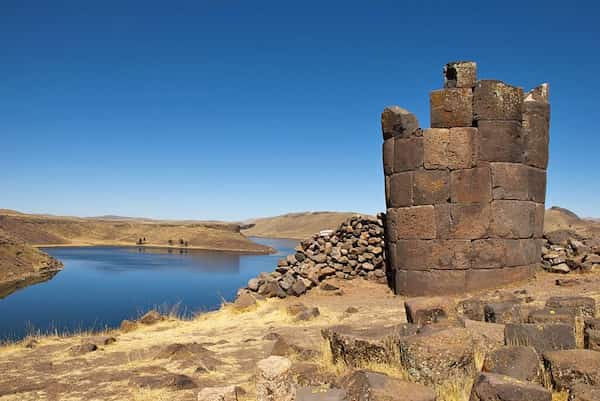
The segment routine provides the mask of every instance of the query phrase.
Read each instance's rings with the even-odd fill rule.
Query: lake
[[[123,319],[134,319],[151,308],[158,308],[164,312],[178,305],[180,313],[188,316],[195,312],[218,309],[223,300],[232,301],[239,287],[246,286],[248,280],[263,271],[273,271],[279,259],[293,252],[297,242],[288,240],[252,238],[254,241],[275,248],[278,253],[270,255],[246,255],[226,252],[206,251],[189,251],[180,255],[179,250],[147,249],[115,247],[98,247],[48,248],[43,250],[64,263],[64,269],[49,281],[24,288],[0,300],[0,340],[23,338],[27,333],[36,331],[65,333],[81,330],[98,330],[107,327],[118,327]]]

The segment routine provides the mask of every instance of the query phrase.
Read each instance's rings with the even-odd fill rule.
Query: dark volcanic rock
[[[525,346],[508,346],[495,350],[487,355],[483,367],[483,371],[509,376],[521,380],[541,384],[542,372],[541,360],[534,348]]]
[[[575,349],[547,352],[543,354],[544,363],[547,369],[550,372],[553,385],[559,391],[566,390],[579,383],[600,386],[600,352],[588,350]]]
[[[505,328],[505,341],[507,345],[522,346],[531,346],[539,352],[558,350],[572,349],[576,347],[576,341],[573,327],[565,324],[507,324]]]
[[[518,380],[512,377],[488,373],[483,373],[479,375],[474,384],[471,392],[470,401],[552,401],[552,393],[539,385],[534,384]]]
[[[358,401],[385,401],[389,400],[400,401],[435,401],[436,395],[432,389],[419,384],[393,378],[383,374],[364,370],[360,370],[352,373],[341,380],[341,385],[346,391],[349,400]]]

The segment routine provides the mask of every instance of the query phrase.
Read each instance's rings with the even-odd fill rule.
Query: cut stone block
[[[520,163],[495,162],[490,164],[492,173],[493,195],[493,199],[518,200],[529,200],[529,176],[528,167]]]
[[[414,205],[428,205],[442,203],[446,203],[450,196],[450,185],[449,187],[450,176],[449,172],[438,170],[420,170],[414,172],[414,186],[413,190],[414,196]]]
[[[481,373],[477,378],[471,390],[470,401],[548,401],[552,401],[552,395],[550,391],[539,385],[523,381],[507,376],[490,373]]]
[[[490,168],[486,166],[452,171],[450,177],[450,186],[451,190],[450,197],[452,203],[486,203],[490,201],[492,197],[492,189]]]
[[[503,324],[512,323],[520,323],[524,321],[523,313],[520,302],[516,300],[511,301],[507,299],[506,301],[492,302],[486,304],[484,308],[485,321],[493,323],[499,323]],[[519,346],[524,344],[515,344]]]
[[[475,269],[484,269],[522,266],[535,264],[539,262],[541,255],[541,243],[535,239],[503,239],[492,238],[488,239],[474,240],[472,243],[472,252],[471,267]]]
[[[396,225],[397,239],[432,239],[436,238],[436,219],[434,206],[414,206],[395,209],[396,211]]]
[[[477,79],[477,66],[475,62],[467,61],[458,61],[454,62],[451,62],[445,65],[444,70],[444,84],[445,88],[472,88],[476,85]]]
[[[596,330],[588,329],[586,330],[585,331],[585,341],[584,339],[585,348],[596,351],[600,351],[600,330]]]
[[[406,138],[413,134],[419,127],[418,121],[415,115],[398,106],[391,106],[385,108],[381,116],[382,131],[384,139],[388,139],[394,137]]]
[[[473,167],[477,159],[477,128],[468,127],[446,129],[438,128],[425,129],[423,133],[424,145],[424,165],[426,169],[456,169]]]
[[[472,126],[473,120],[473,92],[471,88],[450,88],[446,89],[438,90],[430,92],[430,113],[431,127],[435,128],[468,127]]]
[[[396,138],[394,142],[395,143],[394,152],[394,172],[401,172],[419,169],[423,164],[423,137],[412,137],[407,139]]]
[[[523,98],[523,89],[495,80],[479,80],[473,91],[473,108],[474,120],[514,120],[520,122],[522,118]]]
[[[383,144],[382,151],[383,157],[384,175],[391,175],[394,171],[394,156],[395,138],[390,138],[385,140]]]
[[[576,348],[576,344],[574,330],[571,325],[563,324],[507,324],[505,328],[505,341],[507,345],[511,345],[532,346],[539,352],[558,350],[572,349]]]
[[[417,297],[408,299],[404,302],[408,322],[416,324],[420,326],[437,322],[448,319],[454,306],[454,302],[448,298],[442,297]]]
[[[539,224],[537,214],[535,202],[508,200],[494,200],[491,204],[491,219],[490,232],[492,236],[502,238],[532,238],[536,232],[536,224]]]
[[[467,240],[399,240],[396,244],[396,259],[398,264],[394,265],[398,268],[407,270],[454,269],[467,269],[470,267],[471,251],[471,242]]]
[[[397,343],[401,337],[416,334],[418,327],[411,324],[402,324],[385,327],[375,327],[361,330],[343,326],[322,330],[322,337],[328,341],[331,350],[334,363],[342,362],[351,367],[359,367],[370,363],[391,364],[399,364]]]
[[[523,118],[522,122],[525,148],[525,162],[529,165],[543,169],[547,169],[548,159],[549,133],[550,107],[547,96],[548,90],[547,84],[537,87],[526,95],[523,105]],[[545,95],[538,95],[543,92]]]
[[[517,266],[513,267],[507,267],[496,269],[472,269],[467,271],[466,280],[466,291],[477,291],[481,289],[486,289],[495,288],[521,281],[529,280],[533,276],[534,266]]]
[[[389,201],[388,206],[395,208],[411,206],[413,205],[413,178],[415,173],[411,172],[403,172],[394,174],[389,177]]]
[[[397,293],[407,296],[430,296],[456,294],[465,292],[466,286],[466,270],[431,270],[427,271],[409,270],[397,270],[395,279],[396,281],[396,289]]]
[[[581,296],[555,296],[549,298],[546,302],[546,307],[568,311],[575,316],[581,316],[585,318],[596,318],[596,303],[594,298]]]
[[[422,385],[390,377],[385,374],[362,370],[359,370],[342,379],[341,385],[346,391],[348,395],[348,400],[365,401],[385,401],[389,400],[408,401],[435,401],[436,397],[435,392],[431,389]]]
[[[596,386],[600,386],[600,352],[588,350],[570,349],[543,353],[543,357],[546,368],[550,373],[552,382],[556,390],[561,391],[567,390],[578,384],[586,384]]]
[[[403,365],[407,370],[412,379],[418,382],[426,384],[431,383],[439,383],[461,374],[471,374],[475,371],[474,360],[474,341],[469,331],[463,328],[451,328],[442,330],[433,330],[400,339],[400,353]]]
[[[486,354],[495,350],[504,346],[504,325],[500,324],[464,319],[463,322],[466,329],[470,331],[479,350],[483,350]]]
[[[483,366],[483,371],[509,376],[523,381],[527,381],[542,384],[542,365],[541,360],[534,348],[525,346],[506,346],[493,351],[486,356]]]
[[[459,317],[474,321],[484,321],[484,311],[485,301],[479,298],[472,298],[464,299],[458,302],[456,310]],[[502,333],[502,340],[503,338],[503,331]]]
[[[435,205],[437,229],[438,238],[443,239],[479,239],[487,236],[490,228],[491,216],[491,210],[488,204],[462,204],[454,203],[452,204],[445,204]]]
[[[486,120],[478,122],[479,138],[479,143],[478,156],[480,160],[494,162],[506,162],[519,163],[523,162],[524,156],[523,135],[520,121],[490,121]]]
[[[568,401],[600,401],[600,386],[593,386],[585,384],[579,383],[570,388]]]

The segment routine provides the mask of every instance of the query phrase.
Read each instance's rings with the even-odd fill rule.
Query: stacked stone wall
[[[405,295],[428,295],[458,293],[497,286],[529,278],[540,261],[548,156],[550,107],[548,101],[548,86],[544,84],[525,94],[522,89],[497,80],[477,80],[475,62],[454,62],[444,68],[445,85],[443,89],[432,91],[430,95],[431,128],[420,129],[416,116],[397,106],[387,108],[382,112],[383,150],[387,213],[385,225],[386,249],[389,267],[396,292]]]

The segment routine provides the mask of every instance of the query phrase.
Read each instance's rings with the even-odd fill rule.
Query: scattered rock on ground
[[[534,348],[526,346],[507,346],[498,349],[486,355],[482,371],[513,377],[520,380],[541,384],[542,377],[541,360]]]
[[[550,372],[552,383],[555,389],[560,391],[567,390],[576,384],[581,383],[596,386],[600,386],[600,352],[578,349],[565,350],[546,352],[542,355],[546,369]]]
[[[89,343],[85,343],[71,347],[69,351],[71,355],[81,355],[96,351],[98,348],[96,344],[91,343],[87,342]]]
[[[298,388],[295,399],[295,401],[347,401],[346,393],[342,389],[329,388],[325,388],[317,386],[307,386]]]
[[[448,318],[454,308],[453,302],[449,298],[441,297],[418,297],[416,298],[412,298],[405,301],[405,308],[408,322],[419,325],[423,325],[437,322]]]
[[[579,384],[574,385],[570,388],[568,401],[600,401],[600,386],[592,386],[585,384]]]
[[[225,387],[207,387],[201,390],[198,394],[197,401],[238,401],[236,386],[227,386]]]
[[[271,356],[258,362],[257,367],[256,381],[257,401],[294,401],[296,391],[291,374],[291,363],[289,359],[279,356]]]
[[[423,385],[389,377],[385,374],[362,370],[354,372],[342,379],[341,385],[346,391],[349,400],[358,401],[384,401],[388,400],[401,401],[435,401],[436,395],[433,390]]]

